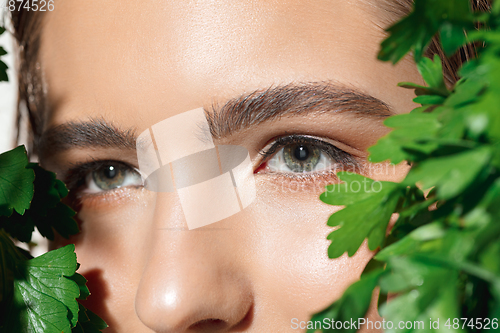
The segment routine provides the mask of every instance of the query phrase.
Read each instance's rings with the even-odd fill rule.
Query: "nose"
[[[242,331],[248,326],[252,316],[253,299],[251,286],[237,257],[241,255],[235,247],[237,243],[231,235],[231,228],[216,228],[217,224],[193,230],[181,228],[170,228],[156,229],[151,235],[151,239],[146,246],[151,247],[137,291],[135,302],[136,312],[142,323],[155,332],[170,333],[193,332],[227,332]]]

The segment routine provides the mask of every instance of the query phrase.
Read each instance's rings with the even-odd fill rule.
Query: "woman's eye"
[[[107,163],[100,166],[87,175],[85,193],[96,193],[111,190],[122,187],[129,186],[139,186],[143,184],[141,175],[133,169],[125,165],[118,163]]]
[[[356,165],[357,161],[354,157],[331,144],[321,140],[311,137],[296,135],[277,139],[275,143],[264,153],[265,161],[259,168],[259,172],[301,173],[308,173],[326,171],[332,171],[336,169],[345,169]]]
[[[267,162],[270,169],[270,171],[281,171],[301,173],[308,172],[319,171],[325,168],[329,158],[324,155],[319,148],[313,145],[299,144],[292,144],[284,147],[278,151],[278,153]]]

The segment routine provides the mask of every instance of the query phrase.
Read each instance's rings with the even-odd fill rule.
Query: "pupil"
[[[111,179],[115,177],[117,173],[117,171],[114,166],[109,166],[104,170],[104,174],[107,178]]]
[[[309,150],[304,146],[299,146],[295,149],[294,154],[294,156],[297,160],[302,161],[307,160],[309,156]]]

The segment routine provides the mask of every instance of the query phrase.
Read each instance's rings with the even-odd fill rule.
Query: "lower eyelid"
[[[339,183],[340,181],[334,172],[326,172],[324,173],[313,173],[309,174],[291,173],[260,173],[255,175],[256,185],[269,188],[274,192],[275,191],[282,194],[296,194],[301,195],[308,193],[315,196],[325,191],[325,186],[332,184]]]
[[[139,193],[143,193],[144,187],[140,186],[129,186],[125,187],[121,187],[106,191],[94,193],[87,193],[81,192],[75,196],[73,200],[77,201],[77,204],[83,208],[95,209],[96,208],[102,208],[109,209],[111,205],[111,207],[117,207],[126,204],[130,203],[132,201],[137,201],[141,194],[137,195],[139,190]]]

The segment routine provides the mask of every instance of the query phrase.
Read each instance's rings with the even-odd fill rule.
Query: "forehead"
[[[141,129],[174,114],[202,106],[246,92],[295,81],[312,81],[329,80],[356,87],[382,99],[401,79],[397,68],[376,61],[376,55],[383,32],[377,25],[377,11],[362,1],[328,0],[302,1],[207,1],[87,1],[60,1],[55,3],[55,10],[45,16],[42,34],[41,60],[49,87],[49,98],[52,109],[49,126],[70,120],[99,116],[134,124]]]

